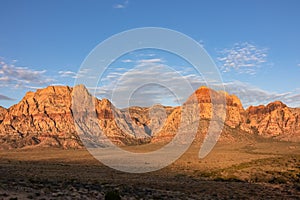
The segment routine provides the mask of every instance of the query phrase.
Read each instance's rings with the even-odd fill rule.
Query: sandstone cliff
[[[247,118],[246,125],[252,129],[255,133],[264,137],[271,138],[288,141],[300,141],[300,122],[299,124],[300,116],[300,109],[294,108],[290,108],[281,102],[277,101],[264,106],[263,105],[257,106],[250,106],[246,111]]]
[[[28,92],[19,103],[10,107],[3,120],[0,126],[1,144],[2,147],[21,147],[40,144],[47,146],[77,147],[80,142],[72,124],[72,118],[70,110],[70,106],[71,98],[70,94],[72,89],[68,87],[58,86],[51,86],[44,89],[37,90],[36,92]]]
[[[44,89],[40,89],[35,92],[28,92],[20,102],[7,109],[0,107],[0,148],[13,148],[31,146],[52,146],[64,148],[82,148],[82,142],[92,145],[99,144],[107,139],[118,145],[132,145],[153,142],[168,142],[175,136],[179,128],[184,126],[188,135],[197,126],[196,141],[202,142],[212,121],[218,124],[222,123],[221,111],[225,110],[224,115],[225,119],[220,141],[231,142],[237,141],[254,140],[258,137],[270,138],[287,141],[300,141],[300,108],[290,108],[281,102],[274,102],[264,106],[251,106],[245,110],[237,97],[221,91],[215,91],[206,87],[201,87],[193,93],[182,107],[167,107],[160,105],[155,105],[150,108],[132,107],[120,110],[112,105],[110,101],[106,99],[99,100],[91,96],[84,86],[80,85],[73,88],[62,86],[50,86]],[[82,113],[85,117],[84,103],[89,98],[93,99],[95,114],[94,121],[86,123],[82,117],[74,123],[74,115],[72,106],[76,105],[77,111]],[[74,105],[74,95],[76,91],[81,96]],[[83,138],[80,134],[91,133]],[[197,113],[193,113],[196,106],[198,109]],[[96,133],[91,132],[96,128]]]
[[[196,141],[203,141],[203,140],[207,133],[211,122],[213,119],[221,127],[223,121],[224,123],[223,130],[220,138],[218,139],[229,142],[233,141],[249,139],[250,135],[245,135],[245,130],[240,127],[243,127],[246,120],[246,114],[244,109],[240,101],[236,96],[227,94],[226,92],[220,91],[218,92],[206,87],[201,87],[193,93],[188,99],[185,104],[197,104],[199,112],[198,111],[199,118],[193,119],[199,123],[196,137]],[[182,119],[181,112],[182,108],[178,106],[169,116],[161,132],[154,135],[153,142],[166,142],[173,138],[177,132],[181,122],[188,119]],[[224,119],[219,116],[224,114]],[[239,133],[238,135],[231,133]],[[238,129],[239,131],[234,130]]]
[[[72,88],[65,86],[50,86],[44,89],[40,89],[35,92],[28,92],[18,104],[14,105],[8,109],[8,113],[5,108],[0,108],[0,142],[1,148],[10,148],[30,146],[52,146],[66,148],[81,148],[82,144],[75,127],[71,110],[72,98]],[[95,98],[96,111],[98,120],[101,127],[109,139],[118,144],[137,144],[143,142],[128,133],[128,124],[124,129],[120,130],[113,119],[112,112],[113,108],[115,113],[120,112],[112,106],[108,100],[99,100]],[[77,86],[82,89],[83,94],[88,92],[83,86]]]

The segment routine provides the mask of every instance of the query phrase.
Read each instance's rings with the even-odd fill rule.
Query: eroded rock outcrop
[[[218,92],[206,87],[201,87],[193,93],[188,99],[184,105],[193,105],[194,109],[198,110],[198,117],[197,119],[194,114],[194,122],[199,124],[198,129],[194,129],[191,131],[197,131],[196,140],[198,141],[202,141],[206,135],[211,121],[215,121],[214,123],[218,124],[217,128],[220,129],[224,124],[227,128],[223,130],[229,131],[231,129],[240,128],[245,120],[246,119],[245,112],[240,101],[236,96],[227,94],[226,92],[220,91]],[[177,133],[179,125],[181,127],[182,122],[188,119],[183,119],[181,115],[182,107],[178,107],[169,116],[165,125],[162,131],[155,135],[153,141],[161,142],[168,141]],[[230,135],[222,133],[223,136],[227,135],[227,141]],[[234,140],[231,136],[229,140]],[[241,130],[242,134],[245,132]],[[193,122],[190,122],[191,125]]]
[[[246,111],[243,107],[239,98],[234,95],[230,95],[225,92],[220,91],[218,92],[206,87],[201,87],[185,102],[188,104],[198,104],[199,112],[199,126],[196,137],[196,141],[202,141],[206,136],[210,124],[212,120],[219,121],[220,123],[224,122],[223,129],[219,139],[221,141],[233,142],[237,141],[254,140],[258,137],[268,138],[272,138],[284,141],[300,142],[300,125],[299,121],[300,117],[300,108],[290,108],[281,102],[274,102],[264,106],[250,106]],[[156,142],[167,142],[171,140],[177,132],[180,125],[181,121],[186,119],[181,119],[181,107],[177,107],[169,116],[162,130],[154,136],[153,141]],[[222,118],[218,120],[218,116],[222,115],[222,111],[224,111],[224,105],[226,114],[225,121],[222,120]],[[211,117],[217,116],[217,119]]]
[[[202,141],[206,136],[211,123],[223,128],[221,134],[220,141],[232,142],[236,141],[253,140],[257,137],[272,138],[287,141],[300,141],[300,108],[290,108],[281,102],[274,102],[264,106],[251,106],[245,110],[238,97],[219,91],[215,91],[206,87],[201,87],[192,94],[182,106],[174,107],[167,107],[160,105],[155,105],[149,108],[133,107],[121,110],[117,108],[107,99],[100,100],[91,96],[82,84],[73,88],[65,86],[50,86],[44,89],[40,89],[35,92],[28,92],[20,102],[7,109],[0,107],[0,148],[13,148],[31,146],[52,146],[64,148],[82,148],[83,143],[92,146],[100,146],[108,140],[119,145],[133,145],[154,142],[168,142],[177,134],[179,129],[184,130],[186,135],[196,131],[196,141]],[[86,103],[90,103],[94,112],[88,112]],[[79,98],[74,101],[75,93]],[[77,117],[74,124],[74,115]]]
[[[246,124],[251,128],[253,132],[264,137],[271,138],[288,141],[300,141],[300,125],[299,121],[300,115],[300,109],[287,107],[286,105],[279,101],[269,103],[269,104],[265,106],[262,105],[258,106],[251,106],[246,110],[247,118]]]
[[[65,86],[50,86],[44,89],[40,89],[35,92],[28,92],[19,103],[10,107],[8,113],[5,108],[0,110],[0,142],[1,148],[10,148],[30,146],[51,146],[65,148],[82,148],[82,143],[75,126],[71,107],[72,105],[72,94],[75,89]],[[96,123],[101,127],[107,137],[116,144],[124,145],[125,144],[135,144],[142,143],[144,141],[125,131],[129,129],[119,129],[112,113],[122,114],[118,109],[114,108],[108,100],[99,100],[93,97],[93,101],[95,102]],[[83,86],[77,86],[77,91],[80,90],[81,94],[81,99],[89,95],[85,87]],[[94,128],[84,125],[86,129]],[[127,126],[131,126],[127,123],[123,123]],[[78,104],[77,106],[82,106],[82,104]]]
[[[0,127],[1,143],[1,147],[21,147],[33,145],[54,146],[59,146],[64,148],[68,148],[72,147],[77,148],[80,146],[80,140],[77,135],[72,122],[73,122],[70,108],[71,102],[71,98],[70,94],[72,90],[70,87],[62,86],[50,86],[44,89],[40,89],[35,92],[28,92],[19,103],[10,107],[8,112],[5,115]]]

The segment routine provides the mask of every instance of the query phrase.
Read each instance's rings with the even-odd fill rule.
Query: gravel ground
[[[294,156],[285,156],[286,160],[277,157],[269,152],[263,152],[264,148],[257,145],[255,153],[250,152],[249,155],[240,151],[237,153],[231,149],[226,151],[227,147],[216,147],[215,154],[213,151],[212,156],[203,161],[191,160],[192,156],[188,154],[188,160],[182,159],[168,167],[158,171],[144,174],[130,174],[117,171],[109,168],[101,164],[90,156],[88,152],[83,150],[39,149],[31,149],[7,151],[0,151],[0,199],[104,199],[106,195],[108,199],[143,199],[300,199],[300,185],[299,181],[300,175],[300,160],[298,154]],[[265,171],[275,173],[278,167],[278,173],[285,175],[284,171],[289,172],[283,182],[254,182],[236,178],[230,179],[208,177],[204,169],[210,172],[221,169],[222,173],[234,173],[241,177],[253,172],[254,169],[261,173]],[[253,161],[253,155],[254,155],[262,159]],[[109,194],[116,198],[108,198]],[[257,154],[258,150],[264,153]],[[246,162],[247,159],[252,159],[252,161]],[[216,172],[215,176],[220,175]]]

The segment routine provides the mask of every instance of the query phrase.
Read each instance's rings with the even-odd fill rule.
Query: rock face
[[[247,125],[256,133],[264,137],[271,138],[288,141],[300,141],[300,125],[299,121],[300,117],[300,109],[294,108],[290,108],[281,102],[277,101],[269,104],[265,106],[261,105],[262,106],[251,106],[246,110],[247,118]]]
[[[223,91],[218,92],[206,87],[201,87],[193,93],[188,99],[185,104],[196,104],[198,107],[199,113],[198,111],[199,118],[195,119],[195,123],[199,123],[198,130],[192,130],[197,132],[196,141],[203,141],[203,140],[207,133],[209,128],[210,122],[213,121],[220,127],[224,121],[223,131],[221,135],[221,140],[231,141],[235,141],[239,139],[247,137],[246,135],[243,135],[245,131],[241,129],[241,128],[246,120],[245,110],[244,110],[240,101],[237,97],[233,95],[229,95]],[[187,119],[182,119],[181,112],[181,107],[177,107],[169,116],[162,131],[153,137],[153,141],[160,142],[166,142],[173,138],[182,122]],[[233,138],[231,132],[235,131],[232,129],[240,129],[239,138]],[[223,117],[219,116],[223,115]]]
[[[271,103],[266,106],[251,106],[245,111],[239,99],[234,95],[230,95],[224,92],[218,92],[205,87],[200,87],[187,101],[186,103],[194,103],[198,104],[199,110],[199,128],[197,132],[196,141],[202,141],[208,132],[208,128],[212,119],[213,113],[218,114],[218,108],[224,106],[224,100],[226,103],[226,115],[222,133],[219,139],[220,141],[233,142],[237,141],[254,140],[258,137],[277,139],[283,141],[287,141],[300,142],[300,108],[290,108],[281,102],[275,102]],[[170,114],[162,130],[153,137],[152,142],[167,142],[171,140],[177,132],[181,121],[181,109],[179,106]],[[212,103],[217,107],[213,109]]]
[[[273,138],[286,141],[300,141],[300,108],[290,108],[281,102],[274,102],[264,106],[251,106],[245,110],[237,97],[221,91],[218,92],[202,86],[180,107],[166,107],[159,105],[155,105],[150,108],[132,107],[120,110],[114,107],[110,101],[106,99],[99,100],[91,96],[84,86],[80,85],[73,88],[62,86],[50,86],[44,89],[40,89],[35,92],[28,92],[20,102],[7,109],[0,107],[0,148],[13,148],[31,146],[52,146],[64,148],[81,148],[84,143],[93,146],[107,140],[119,145],[132,145],[153,142],[166,142],[171,140],[176,134],[181,126],[192,127],[197,127],[196,141],[202,141],[205,136],[212,121],[217,124],[222,122],[221,110],[225,110],[223,131],[219,140],[223,141],[232,142],[239,140],[251,140],[255,137]],[[84,104],[88,99],[92,99],[94,112],[93,121],[88,122],[84,121],[86,116]],[[81,117],[74,123],[74,110],[79,112]],[[81,94],[77,103],[73,102],[75,93]],[[199,110],[195,114],[195,105]],[[89,132],[85,138],[81,136]],[[182,121],[189,122],[182,125]]]
[[[83,85],[79,85],[74,87],[72,94],[73,99],[72,103],[73,105],[72,110],[75,123],[76,130],[80,137],[86,147],[105,146],[107,145],[106,142],[111,141],[115,144],[120,145],[133,145],[145,143],[150,142],[150,136],[145,133],[144,127],[139,124],[135,123],[130,117],[127,112],[122,112],[118,109],[114,107],[110,101],[106,99],[100,100],[90,95],[87,90]]]
[[[1,147],[21,147],[40,144],[46,146],[76,147],[81,143],[76,133],[72,124],[72,118],[70,108],[71,98],[70,94],[72,89],[68,87],[58,86],[51,86],[44,89],[38,90],[35,92],[28,92],[19,103],[10,107],[3,120],[0,126],[1,142]]]
[[[0,142],[1,148],[10,148],[30,146],[51,146],[65,148],[82,148],[82,143],[75,127],[71,110],[72,100],[72,88],[65,86],[50,86],[44,89],[40,89],[35,92],[28,92],[19,103],[9,108],[8,111],[1,107],[0,112]],[[142,143],[136,137],[117,128],[116,122],[113,119],[113,112],[119,113],[121,112],[114,108],[108,100],[99,100],[94,97],[96,108],[97,118],[101,127],[104,131],[108,138],[118,144],[135,144]],[[83,92],[87,93],[87,90],[83,86],[78,86]]]
[[[3,120],[5,115],[6,115],[7,111],[8,110],[0,106],[0,122],[1,124]]]
[[[187,102],[189,102],[191,98],[196,99],[197,102],[200,108],[200,118],[210,120],[212,117],[213,112],[218,112],[214,114],[217,116],[220,115],[219,110],[225,106],[226,116],[225,121],[225,125],[226,125],[232,128],[235,128],[239,126],[243,123],[245,119],[244,114],[245,111],[239,99],[234,95],[230,95],[225,92],[221,91],[218,92],[213,90],[206,87],[200,87],[188,100]],[[213,104],[216,105],[216,110],[213,110]],[[217,107],[219,106],[220,108]]]

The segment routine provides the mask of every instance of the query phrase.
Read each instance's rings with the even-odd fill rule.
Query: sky
[[[27,91],[31,91],[51,85],[66,85],[73,86],[77,78],[88,73],[80,68],[84,60],[97,45],[112,36],[121,32],[136,28],[149,27],[158,27],[170,29],[180,32],[197,41],[206,51],[215,63],[227,92],[238,96],[246,109],[250,105],[266,104],[272,101],[279,100],[292,107],[300,107],[300,83],[299,79],[300,69],[300,0],[280,0],[252,0],[204,1],[192,0],[188,1],[168,0],[163,1],[155,0],[150,1],[142,0],[80,0],[76,1],[68,0],[47,0],[43,1],[33,0],[20,1],[14,0],[0,0],[0,72],[0,105],[7,108],[12,105],[18,103]],[[113,103],[120,107],[125,107],[129,104],[134,105],[147,106],[158,103],[166,105],[177,105],[183,102],[183,98],[177,98],[172,90],[182,87],[176,78],[179,72],[181,78],[189,81],[194,89],[206,84],[204,77],[194,71],[191,64],[177,55],[153,49],[145,49],[121,56],[110,64],[98,83],[95,95],[100,98],[112,98],[113,91],[120,91],[121,98],[113,99]],[[122,94],[143,80],[150,80],[154,76],[164,79],[164,84],[174,85],[169,88],[153,83],[144,86],[130,92],[130,99],[122,100]]]

